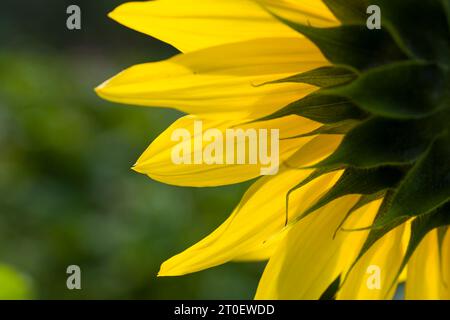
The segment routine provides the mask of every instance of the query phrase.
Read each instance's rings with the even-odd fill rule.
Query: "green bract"
[[[383,203],[373,224],[369,236],[356,261],[379,239],[394,228],[412,218],[410,243],[402,267],[403,268],[419,243],[428,232],[436,228],[447,227],[450,223],[450,18],[450,0],[375,0],[370,2],[363,0],[324,0],[326,4],[343,24],[337,28],[316,28],[306,25],[301,25],[279,18],[285,23],[314,42],[334,66],[317,69],[276,82],[300,82],[319,86],[320,90],[287,106],[264,120],[295,114],[322,123],[323,127],[309,134],[325,134],[344,133],[345,137],[336,151],[326,159],[315,165],[316,171],[292,191],[323,174],[336,170],[344,170],[344,174],[332,189],[301,215],[300,219],[339,197],[350,194],[362,194],[361,200],[348,213],[346,218],[359,207],[373,200],[383,198]],[[380,6],[382,17],[382,29],[371,30],[365,25],[369,15],[365,12],[370,4]]]

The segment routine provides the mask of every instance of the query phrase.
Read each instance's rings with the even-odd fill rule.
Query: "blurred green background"
[[[230,264],[188,276],[172,278],[155,278],[159,267],[164,260],[188,247],[209,233],[223,221],[238,202],[249,183],[221,188],[181,188],[160,184],[129,170],[139,155],[158,134],[180,115],[176,111],[118,105],[103,101],[94,94],[93,88],[116,73],[133,64],[164,59],[177,53],[175,49],[154,39],[128,29],[108,19],[106,14],[123,1],[3,0],[0,20],[0,299],[30,298],[37,299],[236,299],[252,297],[264,264]],[[66,30],[66,8],[71,4],[80,5],[82,12],[82,31]],[[67,290],[66,285],[66,268],[74,263],[82,269],[82,290]]]

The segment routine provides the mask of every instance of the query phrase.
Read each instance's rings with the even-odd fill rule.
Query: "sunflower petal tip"
[[[157,277],[167,277],[183,275],[180,273],[174,272],[173,268],[168,267],[166,264],[166,262],[164,262],[161,266],[159,271],[158,272]]]
[[[146,174],[148,172],[145,172],[145,171],[142,164],[139,161],[137,162],[133,165],[132,164],[131,170],[132,170],[138,173]]]
[[[124,4],[120,5],[112,10],[107,14],[108,18],[112,19],[113,20],[117,21],[119,12],[120,11],[122,6],[124,6],[122,5]]]
[[[96,87],[94,88],[94,92],[99,96],[103,98],[105,97],[105,91],[107,84],[108,81],[106,81],[100,84]]]

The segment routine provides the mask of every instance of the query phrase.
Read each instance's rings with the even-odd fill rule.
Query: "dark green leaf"
[[[407,118],[415,118],[427,116],[443,108],[444,99],[448,96],[448,80],[445,71],[436,65],[413,61],[389,65],[377,68],[363,74],[359,78],[348,85],[326,90],[331,94],[340,95],[349,99],[365,110],[380,116],[400,119]]]

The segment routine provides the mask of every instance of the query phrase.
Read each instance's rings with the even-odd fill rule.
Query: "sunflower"
[[[126,26],[175,46],[181,53],[167,60],[133,66],[100,85],[96,90],[101,97],[118,103],[175,108],[187,114],[176,121],[153,142],[137,161],[133,169],[166,184],[200,187],[227,185],[258,178],[226,221],[207,237],[162,264],[159,276],[179,276],[233,261],[268,261],[256,292],[256,299],[392,299],[399,283],[406,281],[405,294],[406,299],[450,299],[450,156],[449,41],[450,0],[440,0],[295,0],[157,0],[123,4],[110,13],[110,17]],[[171,133],[178,128],[192,129],[196,121],[202,121],[205,128],[213,128],[223,132],[229,128],[278,128],[280,133],[280,166],[277,175],[259,177],[261,165],[203,164],[174,165],[171,159],[171,150],[180,143],[171,140]],[[369,9],[374,4],[381,12],[381,28],[368,28]],[[193,143],[193,153],[201,152],[205,145]]]

